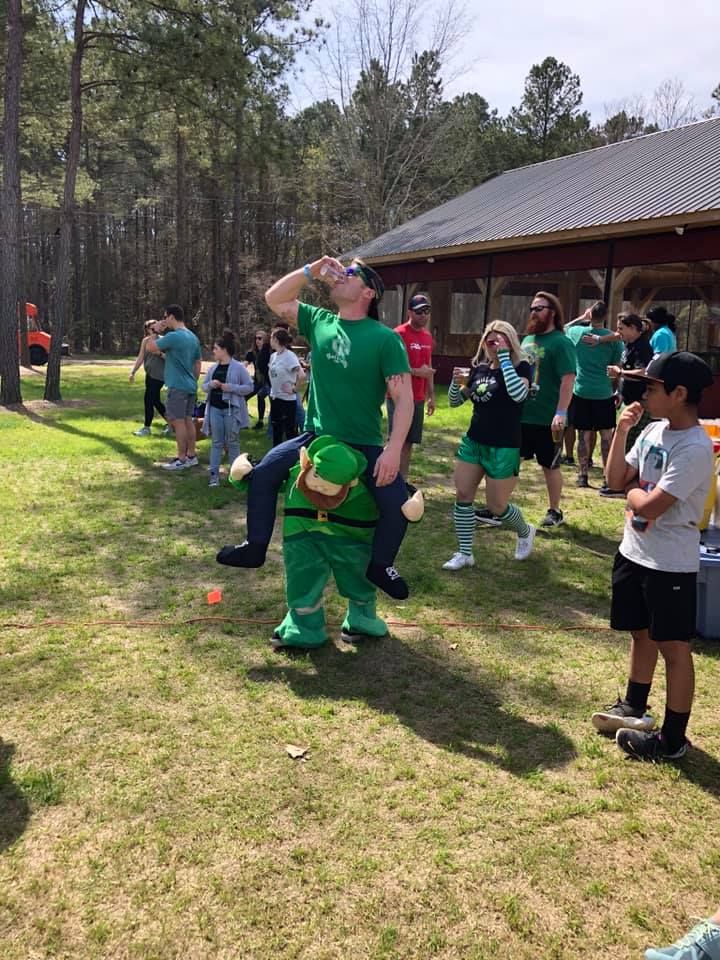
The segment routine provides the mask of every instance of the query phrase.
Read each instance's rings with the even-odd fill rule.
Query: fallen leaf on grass
[[[307,758],[308,748],[304,748],[291,744],[286,744],[285,747],[286,753],[293,759],[306,760]]]

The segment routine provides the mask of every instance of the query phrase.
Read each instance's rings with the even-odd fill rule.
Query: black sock
[[[685,743],[685,734],[691,712],[675,712],[666,706],[664,720],[661,732],[668,747],[671,752],[679,749]]]
[[[634,709],[644,713],[646,709],[649,695],[651,687],[651,683],[640,683],[629,679],[626,692],[626,701]]]

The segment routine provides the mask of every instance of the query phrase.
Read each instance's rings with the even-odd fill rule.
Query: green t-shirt
[[[197,389],[197,381],[194,371],[195,363],[202,358],[199,340],[193,333],[184,327],[169,331],[156,341],[158,347],[165,355],[164,382],[167,387],[195,395]]]
[[[320,435],[331,435],[350,444],[378,446],[383,445],[382,408],[387,389],[386,378],[411,371],[403,340],[392,330],[373,319],[343,320],[329,310],[300,303],[298,310],[298,332],[309,341],[312,354],[312,380],[306,420],[306,429]]]
[[[540,335],[527,335],[522,342],[522,350],[534,366],[533,383],[535,387],[524,403],[521,422],[533,425],[550,425],[557,408],[561,381],[564,376],[576,372],[576,352],[574,346],[561,330],[554,330],[549,333]]]
[[[592,346],[581,342],[583,335],[590,334],[604,336],[610,334],[609,330],[602,328],[592,328],[588,326],[577,325],[566,330],[566,335],[575,345],[577,356],[577,375],[573,393],[584,399],[607,399],[613,395],[612,383],[606,373],[607,365],[620,363],[623,350],[622,341],[610,341],[596,346]]]

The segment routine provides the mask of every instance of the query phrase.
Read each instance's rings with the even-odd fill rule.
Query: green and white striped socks
[[[453,509],[453,520],[460,553],[466,556],[472,556],[473,541],[476,523],[473,504],[456,502]]]
[[[530,535],[530,529],[521,512],[514,504],[508,503],[506,510],[498,518],[501,522],[503,527],[511,530],[517,533],[519,537],[524,538]]]

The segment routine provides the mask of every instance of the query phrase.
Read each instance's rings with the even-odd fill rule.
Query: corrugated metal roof
[[[433,209],[355,249],[354,254],[369,259],[487,243],[576,230],[584,231],[619,224],[720,210],[720,117],[508,171],[464,194]]]

